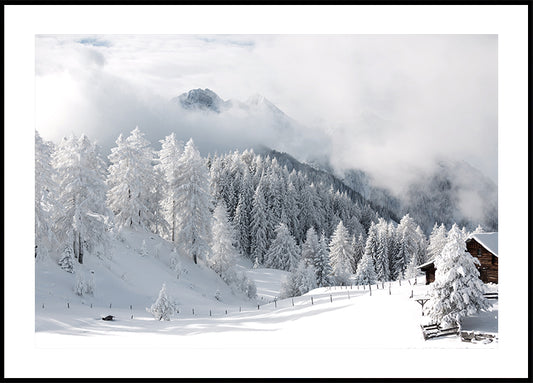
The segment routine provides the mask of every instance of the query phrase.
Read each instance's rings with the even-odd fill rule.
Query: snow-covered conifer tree
[[[163,284],[157,299],[151,307],[146,309],[153,315],[155,319],[160,320],[170,321],[170,318],[173,313],[175,309],[173,302],[170,299],[167,293],[166,288],[166,284]]]
[[[144,138],[144,135],[137,126],[125,140],[120,134],[116,142],[117,146],[111,149],[109,172],[107,182],[109,189],[107,195],[108,205],[115,215],[115,222],[118,228],[129,227],[136,228],[140,227],[150,230],[156,225],[157,214],[154,210],[156,205],[155,194],[157,182],[152,164],[154,157],[149,141]]]
[[[224,201],[220,200],[213,213],[212,228],[211,253],[208,260],[208,265],[227,282],[231,282],[234,278],[234,271],[232,274],[230,271],[234,265],[239,252],[234,246],[234,240],[235,234],[228,220],[226,208]]]
[[[417,238],[416,263],[417,266],[425,263],[427,258],[427,247],[428,245],[426,237],[419,225],[418,225],[416,229]]]
[[[436,222],[430,235],[429,242],[427,250],[427,261],[435,260],[437,256],[441,253],[447,241],[447,235],[445,226],[442,223],[439,227]]]
[[[319,242],[319,247],[318,252],[314,260],[314,264],[316,276],[317,286],[322,287],[330,286],[332,283],[332,270],[331,266],[327,241],[323,232]]]
[[[238,246],[242,254],[248,257],[251,257],[251,232],[253,197],[253,187],[250,173],[247,168],[245,168],[237,205],[233,222],[236,232]]]
[[[288,271],[292,271],[298,264],[300,256],[300,250],[294,238],[289,231],[286,224],[281,222],[275,229],[276,236],[265,255],[265,261],[264,263],[266,267],[274,268]]]
[[[482,226],[478,224],[478,225],[475,230],[471,233],[470,232],[470,236],[476,234],[480,234],[485,232],[485,231],[482,227]]]
[[[354,282],[359,285],[363,285],[372,284],[377,281],[377,276],[376,276],[374,263],[370,252],[366,250],[358,265],[355,275]]]
[[[317,257],[320,250],[320,246],[318,237],[314,228],[312,227],[308,229],[306,235],[306,239],[302,246],[301,259],[305,261],[309,265],[314,265],[315,260]]]
[[[179,160],[183,151],[183,143],[177,140],[174,133],[165,137],[165,139],[160,141],[162,145],[162,149],[158,152],[159,164],[155,167],[162,172],[165,180],[163,189],[164,197],[162,201],[164,217],[169,226],[170,235],[170,239],[173,243],[176,240],[178,217],[177,205],[178,177],[177,173]]]
[[[437,322],[441,322],[445,325],[460,325],[462,319],[467,316],[489,308],[489,304],[484,295],[484,284],[479,278],[479,272],[475,265],[479,265],[479,260],[471,255],[467,250],[463,235],[455,223],[448,233],[448,238],[443,250],[435,259],[436,274],[434,282],[431,286],[429,291],[430,299],[426,304],[424,309],[429,316]]]
[[[78,140],[74,136],[64,138],[53,154],[53,163],[56,170],[55,176],[59,191],[58,202],[62,208],[56,210],[55,223],[56,234],[63,244],[71,245],[75,258],[82,264],[85,251],[91,252],[107,244],[110,211],[108,211],[105,203],[106,189],[104,171],[104,164],[98,152],[98,148],[83,134]]]
[[[332,275],[336,283],[340,285],[345,285],[349,284],[349,279],[352,273],[350,262],[352,255],[352,251],[349,234],[341,221],[340,221],[334,232],[329,245],[330,261],[332,269]]]
[[[353,255],[352,270],[357,270],[357,266],[361,259],[364,253],[366,241],[365,240],[362,233],[359,233],[359,235],[356,240],[355,234],[352,238],[352,245]]]
[[[270,229],[270,225],[267,219],[267,208],[263,188],[263,178],[262,176],[255,191],[251,215],[251,231],[252,235],[251,242],[251,253],[254,259],[256,259],[259,264],[263,264],[264,260],[265,254],[268,249],[268,232]]]
[[[66,245],[63,249],[60,260],[59,259],[59,264],[62,269],[70,273],[74,273],[74,256],[72,247],[70,245]]]
[[[56,238],[53,229],[53,213],[59,209],[54,196],[58,194],[54,179],[55,170],[52,166],[52,157],[53,147],[51,143],[44,142],[38,132],[35,130],[35,258],[39,259],[46,256],[56,245]]]
[[[405,277],[406,269],[413,255],[417,250],[417,240],[416,225],[408,213],[401,220],[397,228],[398,244],[398,250],[394,258],[392,278],[399,279]]]
[[[176,172],[178,188],[176,203],[179,214],[179,230],[177,234],[178,241],[184,252],[190,256],[196,264],[198,257],[203,257],[209,253],[209,244],[211,232],[211,219],[209,185],[209,175],[206,165],[199,152],[196,148],[192,139],[187,142],[183,153],[179,160]]]
[[[302,295],[317,287],[315,272],[313,265],[309,265],[304,259],[301,259],[297,266],[282,284],[280,292],[280,298],[287,298]]]

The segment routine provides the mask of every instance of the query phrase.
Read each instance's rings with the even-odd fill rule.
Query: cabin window
[[[494,255],[492,255],[492,264],[494,265],[497,261],[497,257]]]
[[[480,256],[481,256],[481,250],[479,247],[477,250],[477,255]]]

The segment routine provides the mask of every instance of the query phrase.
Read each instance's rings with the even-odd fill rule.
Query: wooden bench
[[[440,324],[430,324],[428,325],[421,325],[422,332],[425,340],[432,338],[449,335],[457,335],[459,332],[459,327],[457,326],[446,328],[442,328]]]
[[[488,299],[498,299],[498,292],[486,292],[488,293],[484,293],[484,296]]]

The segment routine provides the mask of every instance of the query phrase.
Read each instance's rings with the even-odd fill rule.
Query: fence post
[[[384,289],[384,281],[382,281],[382,289]]]
[[[312,306],[314,304],[313,301],[313,297],[311,295],[311,300]]]
[[[366,290],[366,285],[363,285],[364,290]]]
[[[112,303],[110,303],[109,308],[113,307],[112,306]]]
[[[275,299],[274,298],[275,308],[277,308],[277,300]]]
[[[132,313],[131,318],[132,320],[134,317]]]
[[[91,302],[90,307],[91,309],[93,306]]]
[[[294,302],[293,298],[291,298],[292,306],[294,306]]]
[[[257,309],[259,310],[260,309],[260,305],[258,303]]]
[[[369,283],[369,288],[370,296],[372,296],[372,293],[371,286]]]
[[[241,305],[239,308],[239,312],[241,312]]]
[[[410,298],[413,298],[413,290],[411,290],[411,293]]]
[[[69,303],[68,301],[67,304],[67,308],[70,308]]]
[[[42,309],[44,309],[44,302],[42,305]]]
[[[330,301],[332,304],[332,295],[330,293]]]
[[[350,293],[348,291],[348,299],[350,299]]]
[[[194,308],[192,308],[192,315],[194,315]]]
[[[130,305],[130,310],[132,310],[132,305]]]
[[[391,295],[391,284],[389,281],[389,295]]]
[[[227,315],[227,310],[225,310],[225,314]]]
[[[399,281],[399,286],[401,286],[401,279],[397,280]]]
[[[209,312],[210,318],[212,315],[212,313],[210,309]]]

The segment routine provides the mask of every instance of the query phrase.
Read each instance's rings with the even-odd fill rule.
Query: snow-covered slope
[[[167,284],[167,292],[178,308],[203,312],[207,310],[221,310],[229,305],[236,306],[251,307],[255,305],[255,300],[250,300],[239,290],[230,288],[218,275],[201,261],[196,266],[189,257],[173,252],[172,244],[151,233],[123,230],[119,239],[112,241],[106,254],[100,257],[86,256],[84,264],[78,266],[76,273],[72,274],[62,270],[52,258],[36,262],[36,283],[35,302],[37,315],[36,330],[56,328],[53,324],[57,322],[56,313],[71,310],[82,307],[92,309],[90,318],[116,314],[117,310],[124,310],[131,315],[150,315],[144,311],[155,302],[163,283]],[[88,281],[94,278],[94,293],[80,296],[75,293],[78,275],[82,275]],[[173,257],[177,258],[177,271],[171,267]],[[144,247],[147,255],[141,255]]]

